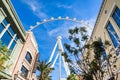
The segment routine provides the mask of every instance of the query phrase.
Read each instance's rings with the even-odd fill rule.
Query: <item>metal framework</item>
[[[57,56],[56,56],[54,61],[51,67],[54,67],[55,64],[58,58],[59,58],[59,80],[61,80],[61,59],[63,62],[66,73],[67,76],[70,75],[70,71],[68,65],[67,61],[66,63],[64,57],[60,55],[64,52],[64,50],[62,44],[62,40],[61,42],[62,37],[60,36],[58,36],[57,39],[57,41],[51,55],[49,61],[47,62],[51,62],[53,58],[55,52],[57,48],[58,45],[58,51]]]
[[[50,67],[54,67],[55,64],[58,58],[59,58],[59,80],[62,80],[61,75],[61,60],[63,60],[63,62],[66,73],[67,76],[70,75],[70,71],[68,65],[68,63],[66,63],[64,57],[60,55],[64,52],[64,50],[62,44],[62,40],[61,42],[62,37],[60,36],[58,36],[57,39],[57,41],[55,45],[49,60],[48,62],[52,62],[51,61],[53,58],[55,52],[57,48],[58,45],[58,51],[57,56],[56,56],[54,61],[53,62],[52,66]],[[35,28],[41,25],[42,24],[47,23],[52,21],[61,20],[66,20],[76,22],[82,24],[86,27],[88,27],[91,31],[92,29],[89,25],[89,23],[86,24],[83,20],[78,20],[75,18],[71,18],[67,17],[63,18],[60,16],[57,18],[51,17],[51,19],[47,19],[49,20],[45,19],[41,22],[36,22],[36,25],[34,26],[30,26],[29,32],[30,31],[31,31]]]
[[[60,20],[64,20],[76,22],[82,24],[86,26],[84,27],[87,27],[91,29],[92,31],[92,29],[89,25],[89,23],[86,23],[82,20],[78,20],[75,18],[69,18],[68,16],[64,18],[63,19],[60,15],[58,18],[51,17],[51,18],[47,20],[48,19],[45,19],[41,22],[36,22],[36,25],[32,26],[31,25],[29,31],[30,31],[39,26],[42,24],[47,23],[53,21]]]

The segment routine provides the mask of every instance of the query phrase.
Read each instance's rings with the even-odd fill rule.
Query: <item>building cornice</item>
[[[23,41],[25,41],[25,37],[26,33],[24,28],[15,10],[10,0],[3,0],[1,1],[3,5],[2,6],[4,9],[5,11],[4,12],[8,15],[8,14],[11,15],[6,17],[11,17],[7,19],[10,19],[11,22],[11,19],[16,26],[20,34],[19,34],[21,37]],[[3,7],[3,6],[4,6],[5,7]],[[7,12],[8,13],[6,13],[6,12]],[[12,24],[11,23],[11,25],[12,25]]]
[[[98,24],[100,19],[103,12],[103,10],[107,0],[103,0],[98,14],[94,27],[91,35],[90,39],[92,39],[94,32],[96,29],[97,24]]]

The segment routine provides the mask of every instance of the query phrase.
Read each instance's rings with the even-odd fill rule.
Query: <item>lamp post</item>
[[[18,74],[14,74],[14,80],[16,80],[18,78]]]

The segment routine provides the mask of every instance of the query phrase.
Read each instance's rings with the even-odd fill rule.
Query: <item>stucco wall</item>
[[[29,72],[27,78],[31,79],[33,75],[34,76],[33,72],[32,74],[32,71],[34,67],[35,62],[37,54],[38,54],[38,48],[36,47],[35,46],[33,42],[34,39],[32,38],[34,38],[32,33],[30,32],[28,32],[26,37],[26,41],[23,45],[23,47],[20,53],[19,57],[17,61],[14,70],[13,68],[13,72],[12,75],[14,79],[14,74],[18,74],[18,76],[21,72],[21,68],[23,64],[26,68],[27,68]],[[31,53],[32,59],[31,65],[25,58],[27,51]],[[24,80],[26,80],[20,76],[18,77],[22,78]]]

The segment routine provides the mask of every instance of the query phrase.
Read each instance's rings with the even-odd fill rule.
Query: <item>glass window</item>
[[[107,26],[107,30],[110,37],[112,41],[115,48],[118,47],[118,46],[120,42],[120,40],[118,36],[113,27],[111,23],[109,22]]]
[[[108,57],[105,51],[103,53],[103,58],[106,60]]]
[[[22,65],[21,71],[21,75],[25,78],[27,77],[28,73],[28,71],[26,67]]]
[[[116,6],[115,13],[114,11],[112,18],[113,16],[113,18],[117,24],[120,29],[120,9],[117,7]]]
[[[11,25],[8,29],[11,34],[14,35],[15,34],[12,28],[11,29]]]
[[[10,42],[12,39],[13,39],[13,43],[12,43],[10,47],[10,50],[11,52],[16,44],[17,39],[18,41],[18,34],[14,39],[13,38],[14,34],[15,36],[15,33],[11,26],[9,26],[7,31],[3,34],[0,40],[1,41],[3,45],[8,46]],[[4,27],[8,25],[8,23],[6,19],[5,18],[0,25],[0,33],[6,28]]]
[[[32,57],[30,53],[28,51],[25,57],[26,61],[27,60],[30,64],[32,60]]]
[[[4,28],[2,24],[0,24],[0,34],[4,29]]]
[[[6,27],[8,24],[7,20],[5,19],[4,18],[3,23]]]
[[[107,58],[108,57],[104,48],[104,46],[102,40],[100,38],[100,43],[103,45],[100,47],[104,49],[104,52],[103,50],[102,55],[105,61]]]
[[[2,37],[1,40],[3,45],[8,46],[8,45],[12,39],[12,38],[8,32],[6,31]]]
[[[16,43],[14,40],[12,44],[10,47],[10,51],[12,51]]]
[[[16,42],[18,40],[18,36],[16,36],[15,38]]]

